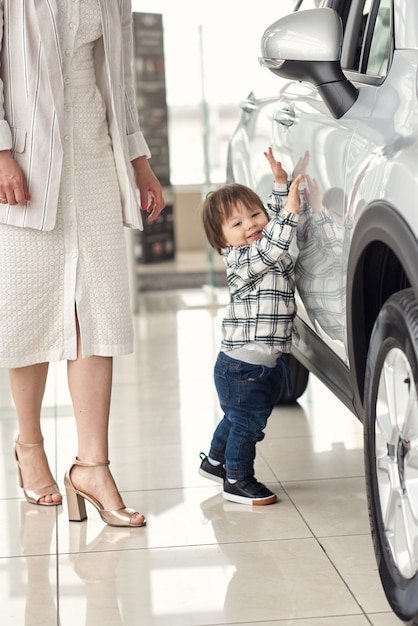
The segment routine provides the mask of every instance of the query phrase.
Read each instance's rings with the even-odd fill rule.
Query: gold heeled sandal
[[[40,502],[41,498],[58,494],[61,496],[59,489],[56,483],[53,483],[37,490],[25,489],[23,482],[21,467],[17,451],[17,445],[28,448],[43,446],[43,437],[41,441],[34,443],[27,443],[21,442],[18,437],[15,442],[15,457],[18,469],[19,484],[23,491],[25,498],[28,503],[43,506],[58,506],[62,504],[62,500],[53,502]]]
[[[89,501],[97,510],[102,520],[107,524],[111,526],[122,527],[141,527],[146,525],[146,521],[145,516],[142,523],[136,524],[131,523],[132,516],[139,513],[133,509],[124,507],[116,510],[104,510],[100,502],[91,495],[77,489],[72,482],[70,474],[72,469],[75,465],[86,467],[91,467],[108,466],[110,461],[98,462],[83,462],[76,458],[70,468],[66,473],[64,479],[64,483],[66,491],[69,519],[70,522],[81,522],[87,519],[85,500]]]

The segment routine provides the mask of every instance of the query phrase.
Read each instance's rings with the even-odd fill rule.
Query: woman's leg
[[[48,363],[41,363],[25,367],[9,369],[9,375],[11,391],[17,412],[19,428],[19,435],[17,447],[17,453],[21,469],[24,488],[35,492],[55,482],[50,471],[44,451],[43,446],[27,446],[23,444],[36,444],[42,441],[41,423],[41,409],[48,370]],[[61,502],[62,498],[59,493],[53,493],[39,499],[41,503]]]
[[[77,458],[84,462],[102,462],[108,460],[108,429],[111,393],[113,361],[110,357],[91,356],[85,359],[81,358],[81,347],[79,338],[78,353],[78,359],[68,362],[68,381],[76,420],[78,440],[78,447]],[[104,466],[88,467],[75,465],[71,471],[71,479],[75,487],[84,492],[91,495],[100,502],[104,510],[114,510],[125,507],[108,467]],[[131,524],[141,525],[145,518],[139,514],[135,514],[131,520]]]

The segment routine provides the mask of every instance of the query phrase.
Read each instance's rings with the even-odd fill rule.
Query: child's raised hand
[[[304,176],[301,174],[295,178],[290,187],[289,190],[287,202],[285,210],[295,214],[299,212],[301,204],[299,188],[300,183],[303,181]]]
[[[310,159],[310,155],[309,151],[305,151],[303,157],[300,157],[294,169],[292,174],[292,178],[294,178],[300,174],[305,174],[309,165]]]
[[[307,187],[305,190],[305,196],[312,209],[314,213],[319,213],[323,210],[321,190],[320,191],[319,185],[316,179],[306,174],[305,179],[307,183]]]
[[[271,167],[275,183],[280,184],[286,184],[288,180],[287,172],[283,168],[281,162],[275,160],[272,149],[270,146],[264,154],[269,162]]]

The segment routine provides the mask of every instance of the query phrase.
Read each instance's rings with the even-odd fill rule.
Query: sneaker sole
[[[206,470],[200,469],[199,470],[199,474],[204,477],[217,483],[223,485],[224,481],[222,478],[205,471]]]
[[[270,496],[263,498],[251,498],[228,493],[224,491],[223,494],[224,499],[229,501],[247,505],[260,506],[272,504],[277,501],[277,497],[274,493]]]

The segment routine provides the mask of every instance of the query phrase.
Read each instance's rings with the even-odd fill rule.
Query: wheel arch
[[[409,225],[397,209],[387,201],[374,201],[364,209],[356,225],[351,242],[347,271],[347,344],[354,394],[354,402],[357,414],[362,419],[366,362],[370,338],[375,321],[384,302],[394,293],[411,286],[418,300],[418,241]]]

